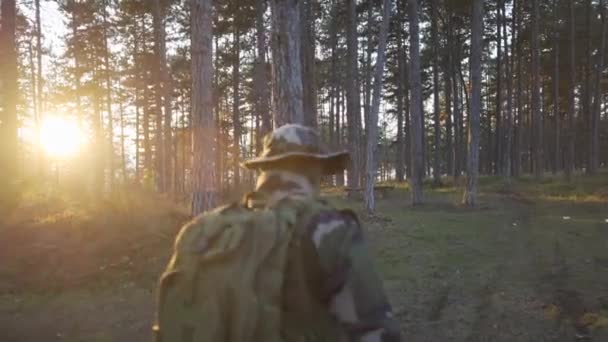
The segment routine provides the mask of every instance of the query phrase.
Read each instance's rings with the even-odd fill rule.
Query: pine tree
[[[411,142],[411,152],[412,174],[410,182],[412,194],[412,204],[417,205],[422,204],[423,199],[422,190],[422,179],[424,174],[423,153],[423,135],[424,137],[423,127],[422,95],[420,69],[419,27],[418,0],[409,0],[410,39],[410,64],[409,81],[411,92],[411,101],[410,106],[411,124],[410,128]]]
[[[473,0],[471,39],[471,103],[469,119],[469,137],[467,167],[467,182],[463,200],[463,204],[470,206],[476,206],[477,202],[477,181],[479,169],[479,153],[481,94],[481,68],[483,32],[483,0]]]
[[[192,86],[193,137],[193,194],[191,211],[193,216],[211,208],[216,204],[217,196],[217,190],[215,186],[215,169],[211,157],[215,149],[215,126],[213,112],[212,94],[213,72],[212,55],[213,51],[212,44],[213,39],[212,30],[212,5],[210,0],[192,0],[191,19],[192,34],[191,39],[193,85]]]

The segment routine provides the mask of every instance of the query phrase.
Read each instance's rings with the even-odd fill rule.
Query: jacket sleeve
[[[322,213],[318,216],[311,228],[312,238],[318,254],[322,269],[328,275],[324,287],[324,291],[327,295],[327,301],[332,312],[342,324],[353,342],[386,342],[401,341],[399,324],[393,316],[393,312],[383,288],[381,280],[374,265],[359,222],[354,213],[347,211],[331,211]]]

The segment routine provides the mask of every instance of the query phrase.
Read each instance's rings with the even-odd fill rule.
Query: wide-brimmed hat
[[[347,151],[334,152],[329,153],[321,142],[318,132],[311,128],[296,124],[288,124],[276,129],[264,137],[263,145],[263,150],[260,156],[244,162],[243,166],[250,169],[268,168],[281,163],[288,163],[291,161],[303,161],[320,162],[324,173],[328,175],[343,171],[347,166],[350,159]]]

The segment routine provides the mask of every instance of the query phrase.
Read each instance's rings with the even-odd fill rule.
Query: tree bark
[[[462,171],[463,149],[463,131],[462,118],[463,118],[461,102],[461,95],[459,86],[458,75],[461,59],[456,49],[459,49],[459,39],[457,38],[453,46],[454,50],[453,59],[453,71],[452,83],[454,91],[453,95],[454,127],[454,174],[453,174],[455,183],[457,183]]]
[[[302,67],[303,93],[303,101],[304,121],[305,125],[317,128],[317,96],[315,70],[315,49],[316,43],[313,13],[313,5],[315,0],[300,0],[298,5],[302,6],[301,11],[301,25],[302,45],[301,49]]]
[[[520,0],[514,0],[514,12],[516,17],[515,22],[516,39],[513,44],[516,44],[517,66],[517,85],[516,106],[517,110],[514,131],[514,137],[513,168],[514,177],[518,177],[521,173],[521,137],[523,117],[523,88],[522,59],[521,36],[521,10],[522,5]]]
[[[357,16],[356,11],[356,0],[348,0],[347,29],[347,87],[346,85],[347,97],[348,133],[351,157],[352,161],[348,171],[348,187],[355,188],[359,187],[360,176],[359,172],[361,164],[360,157],[360,143],[361,115],[358,68]]]
[[[591,113],[590,126],[590,155],[589,157],[588,174],[595,174],[599,165],[599,129],[601,110],[602,95],[601,86],[601,79],[604,69],[604,62],[606,46],[606,33],[608,26],[608,22],[605,17],[605,10],[603,0],[599,0],[599,8],[602,26],[600,49],[597,58],[594,85],[594,96],[593,109]]]
[[[507,107],[506,116],[503,121],[503,125],[504,134],[499,135],[500,143],[503,147],[499,148],[501,159],[502,175],[508,179],[511,177],[511,148],[513,129],[513,90],[512,81],[513,59],[513,35],[511,41],[511,46],[508,45],[506,12],[505,6],[505,2],[501,1],[502,8],[501,8],[503,20],[503,35],[504,43],[505,75],[507,95],[506,102]],[[512,54],[509,56],[509,51]]]
[[[410,39],[410,67],[409,80],[411,92],[411,101],[410,105],[411,117],[410,136],[411,134],[411,148],[412,176],[410,182],[412,197],[412,204],[417,205],[422,204],[423,200],[422,185],[422,178],[424,173],[423,154],[423,129],[422,96],[420,66],[419,18],[418,15],[418,0],[409,0]]]
[[[273,23],[272,40],[274,87],[274,96],[276,107],[274,112],[275,116],[274,123],[276,128],[288,123],[304,124],[301,54],[301,41],[300,8],[297,0],[271,0],[272,21]]]
[[[0,167],[3,171],[2,182],[5,185],[0,185],[4,190],[14,181],[18,174],[17,170],[18,142],[17,100],[18,88],[18,68],[16,38],[16,5],[15,0],[2,0],[0,7],[1,18],[0,45],[0,68],[2,76],[2,82],[0,82],[0,91],[3,95],[2,102],[0,102],[0,154]]]
[[[432,60],[433,78],[433,96],[434,118],[434,149],[433,172],[433,183],[438,186],[441,182],[441,148],[440,144],[441,138],[440,117],[439,96],[439,89],[440,85],[439,78],[439,49],[438,26],[438,5],[437,0],[432,0],[431,3],[431,16],[432,52],[433,56]]]
[[[383,18],[380,30],[377,57],[374,75],[374,80],[373,95],[369,118],[369,125],[367,128],[367,151],[365,200],[366,208],[369,213],[374,213],[375,207],[374,185],[375,185],[377,169],[376,160],[378,141],[378,118],[381,96],[382,81],[385,61],[385,52],[388,33],[388,29],[390,21],[390,0],[383,0]]]
[[[240,33],[238,28],[235,23],[233,38],[233,51],[234,55],[233,64],[233,107],[232,111],[233,131],[233,171],[234,175],[233,184],[235,188],[238,188],[240,183],[240,142],[241,134],[240,101],[240,94],[239,90],[240,86]]]
[[[171,176],[172,154],[171,150],[172,138],[171,125],[172,121],[170,83],[166,57],[165,13],[160,0],[153,0],[152,6],[153,12],[153,23],[156,59],[159,69],[155,71],[156,77],[156,109],[157,117],[156,121],[157,125],[156,129],[157,167],[160,191],[165,192],[170,192]]]
[[[477,202],[477,181],[479,169],[479,139],[480,117],[481,93],[481,71],[482,53],[483,31],[483,0],[473,0],[472,26],[471,33],[471,103],[468,129],[469,133],[469,140],[467,164],[467,182],[463,200],[463,204],[470,206],[476,206]]]
[[[575,98],[576,76],[575,45],[576,38],[575,25],[575,4],[571,1],[568,2],[569,10],[569,32],[570,38],[569,45],[570,43],[569,52],[569,65],[570,69],[569,74],[569,84],[567,124],[568,128],[566,131],[567,147],[565,171],[565,177],[567,181],[571,181],[571,176],[574,168],[575,136],[574,114],[575,110]]]
[[[539,13],[539,0],[532,0],[533,9],[532,18],[532,73],[532,100],[531,107],[533,118],[534,145],[533,152],[533,165],[534,175],[537,180],[541,180],[543,173],[543,142],[542,121],[540,103],[540,80],[539,82],[540,66],[539,25],[540,16]]]
[[[43,88],[42,65],[42,44],[40,8],[40,0],[35,0],[36,31],[36,53],[37,65],[36,90],[34,102],[35,110],[35,125],[37,134],[36,149],[38,165],[38,171],[41,176],[44,174],[44,156],[39,136],[40,132],[40,126],[42,118],[42,114],[44,109],[43,102]]]
[[[192,90],[193,140],[193,194],[191,212],[193,216],[211,208],[215,205],[217,194],[215,186],[215,169],[213,159],[216,141],[216,137],[213,110],[213,74],[212,59],[213,49],[212,44],[213,36],[212,13],[212,0],[192,0],[191,23],[192,76],[193,80]]]
[[[561,166],[561,147],[560,143],[561,127],[560,121],[559,98],[559,74],[560,70],[559,65],[560,58],[559,43],[560,39],[558,5],[558,0],[553,0],[554,12],[554,63],[553,90],[553,108],[555,124],[555,139],[553,167],[553,174],[556,174],[559,170]]]
[[[107,161],[109,169],[109,187],[111,191],[114,187],[114,175],[115,171],[114,166],[114,144],[113,139],[114,135],[113,133],[114,129],[112,105],[112,84],[109,58],[108,39],[108,35],[107,28],[108,30],[107,8],[106,1],[104,0],[102,4],[102,20],[103,44],[104,54],[103,58],[104,68],[104,72],[106,87],[106,110],[108,117],[108,140]]]
[[[398,68],[397,83],[397,141],[396,164],[396,180],[403,183],[405,175],[404,163],[405,151],[404,122],[404,106],[405,88],[404,84],[405,66],[405,54],[403,40],[403,25],[402,20],[403,16],[401,10],[402,6],[398,6],[397,7],[398,14],[397,17],[397,32],[396,36],[397,42],[397,64]],[[401,0],[397,3],[401,5]]]
[[[502,79],[503,77],[503,49],[501,41],[503,37],[502,30],[502,26],[504,19],[501,12],[505,0],[499,0],[497,8],[497,46],[496,85],[497,87],[496,94],[495,125],[494,158],[492,158],[494,162],[493,169],[494,174],[498,174],[502,173],[502,147],[503,142],[502,121],[503,99]],[[504,49],[506,52],[506,44]]]
[[[255,83],[256,85],[254,90],[256,99],[256,113],[261,119],[261,134],[257,138],[258,142],[258,146],[257,150],[259,151],[261,147],[262,137],[271,131],[272,129],[271,117],[269,107],[269,95],[267,77],[266,48],[266,36],[264,20],[265,4],[265,0],[256,0],[256,46],[257,52],[255,68]]]

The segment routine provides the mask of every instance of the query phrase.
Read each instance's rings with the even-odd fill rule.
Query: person
[[[333,338],[319,339],[328,341],[387,342],[400,341],[400,329],[383,288],[382,282],[373,264],[360,222],[352,210],[339,210],[320,197],[320,185],[323,177],[345,171],[350,158],[347,152],[327,152],[320,140],[318,132],[314,129],[294,124],[288,124],[273,131],[264,138],[264,150],[259,157],[244,162],[243,166],[258,172],[256,190],[245,197],[244,206],[248,208],[275,208],[286,202],[282,208],[289,208],[301,203],[317,203],[308,214],[298,214],[297,232],[290,239],[299,241],[288,243],[291,249],[295,246],[312,246],[308,253],[304,247],[294,256],[286,256],[284,283],[281,288],[282,334],[289,335],[291,317],[299,317],[294,320],[299,322],[325,316],[321,314],[297,313],[301,311],[311,312],[311,303],[320,303],[312,306],[324,310],[341,332]],[[313,319],[305,330],[312,330],[323,323]],[[302,296],[302,288],[311,295]],[[281,340],[290,340],[282,335]],[[234,211],[235,216],[241,211]],[[223,212],[225,217],[231,215]]]

